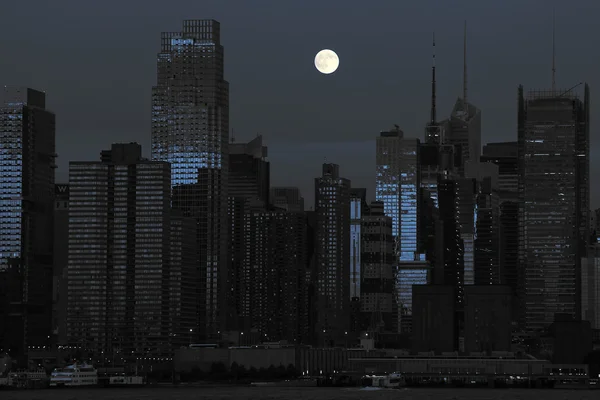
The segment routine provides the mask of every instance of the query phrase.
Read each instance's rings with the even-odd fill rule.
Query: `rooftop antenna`
[[[433,46],[432,69],[432,84],[431,107],[431,124],[434,125],[437,123],[436,108],[436,79],[435,68],[436,70],[435,61],[435,33],[433,33]]]
[[[553,9],[553,18],[552,39],[552,91],[553,95],[556,89],[555,76],[556,72],[555,63],[555,9]]]
[[[468,113],[467,92],[467,23],[465,19],[464,23],[464,27],[463,50],[463,99],[464,111]]]

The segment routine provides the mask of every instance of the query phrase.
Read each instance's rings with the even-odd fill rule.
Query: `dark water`
[[[600,391],[577,390],[478,389],[409,389],[375,390],[368,391],[355,388],[267,388],[245,387],[213,387],[209,388],[159,388],[155,389],[143,388],[119,389],[100,388],[88,389],[57,389],[12,391],[0,390],[0,399],[5,400],[161,400],[198,400],[202,399],[213,400],[229,399],[252,400],[256,399],[283,400],[347,400],[357,399],[408,400],[511,400],[515,399],[522,400],[538,399],[547,400],[598,400],[600,396]]]

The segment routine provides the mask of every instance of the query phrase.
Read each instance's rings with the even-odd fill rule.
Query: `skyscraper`
[[[68,242],[69,216],[69,184],[57,184],[55,194],[54,225],[54,229],[53,233],[54,239],[53,269],[54,273],[53,286],[53,312],[52,323],[57,345],[67,345],[68,341],[66,328],[68,289],[67,281],[68,277]]]
[[[268,152],[268,147],[263,145],[262,136],[259,135],[248,143],[230,143],[229,148],[229,179],[228,184],[229,188],[228,193],[228,197],[241,197],[249,199],[258,199],[266,204],[265,206],[269,204],[270,182],[270,165],[267,160]]]
[[[499,255],[500,277],[501,283],[510,287],[513,292],[512,310],[511,315],[514,321],[520,320],[523,307],[521,303],[522,281],[521,271],[519,269],[519,205],[518,201],[519,181],[518,154],[518,142],[487,143],[483,148],[483,153],[480,159],[482,163],[492,163],[498,166],[498,178],[499,216],[498,249]]]
[[[257,212],[257,207],[265,211],[269,208],[270,165],[267,159],[268,151],[267,146],[263,146],[262,137],[260,135],[248,143],[230,143],[229,147],[228,180],[228,225],[230,229],[228,240],[229,256],[227,291],[228,314],[227,319],[227,329],[235,331],[243,327],[240,319],[242,303],[241,292],[243,280],[243,270],[244,260],[246,256],[247,246],[254,246],[252,239],[260,239],[256,234],[245,237],[245,221],[248,213]]]
[[[269,199],[271,204],[279,208],[283,208],[289,211],[304,212],[304,199],[301,195],[299,189],[296,187],[271,187]]]
[[[303,213],[289,211],[271,206],[266,207],[260,202],[255,200],[253,204],[249,205],[244,215],[244,247],[240,278],[240,307],[241,331],[247,333],[253,330],[260,334],[261,341],[273,341],[286,340],[293,344],[305,339],[304,325],[303,294],[306,272],[306,227]]]
[[[323,164],[322,177],[315,179],[315,210],[317,218],[316,241],[316,270],[317,320],[316,328],[321,344],[335,344],[345,340],[345,335],[349,328],[350,320],[349,306],[350,268],[350,180],[340,177],[338,164]]]
[[[166,355],[171,353],[171,333],[177,333],[181,337],[184,333],[171,330],[172,322],[169,317],[171,272],[170,247],[170,168],[169,163],[148,161],[141,158],[141,146],[135,143],[113,145],[111,151],[104,151],[100,162],[70,162],[69,169],[70,198],[69,203],[68,293],[67,328],[69,344],[112,357],[113,352],[124,350],[128,356]]]
[[[385,215],[392,217],[396,259],[394,271],[396,275],[395,289],[399,313],[397,326],[404,331],[410,331],[410,321],[412,298],[412,285],[428,283],[429,269],[424,255],[420,255],[421,247],[420,227],[421,185],[421,145],[419,139],[413,138],[405,138],[403,133],[396,125],[394,130],[381,133],[377,139],[376,160],[376,199],[384,204]]]
[[[466,164],[479,162],[481,154],[481,111],[468,101],[467,94],[467,27],[465,21],[464,30],[463,57],[463,97],[457,99],[448,122],[447,131],[444,135],[444,143],[452,145],[460,152],[460,163],[457,171],[460,176],[464,176]]]
[[[361,274],[361,249],[362,239],[361,228],[363,215],[367,212],[366,195],[366,189],[362,188],[352,188],[350,191],[350,273],[350,287],[349,291],[351,300],[360,298]]]
[[[476,221],[475,225],[476,233],[474,244],[474,285],[498,285],[502,283],[502,273],[500,263],[499,244],[500,246],[500,214],[499,199],[495,185],[497,181],[494,177],[486,177],[478,183],[478,188],[476,210]]]
[[[524,273],[524,327],[529,330],[542,329],[552,323],[557,312],[579,317],[581,313],[581,261],[586,252],[589,234],[589,89],[586,83],[583,101],[571,90],[531,91],[525,98],[522,86],[519,87],[518,122],[519,160],[519,193],[520,263]]]
[[[0,156],[0,319],[0,348],[14,356],[22,363],[26,362],[28,346],[50,344],[48,339],[51,334],[53,265],[53,237],[47,233],[53,231],[55,151],[55,115],[46,109],[45,93],[27,88],[3,87],[0,91],[0,145],[2,149]]]
[[[224,79],[224,51],[220,41],[220,23],[213,20],[184,20],[182,32],[164,32],[161,36],[161,49],[157,59],[157,84],[152,91],[152,160],[171,162],[171,185],[174,191],[173,206],[181,209],[185,214],[197,218],[199,255],[198,266],[201,276],[200,300],[199,305],[200,327],[204,336],[216,333],[224,324],[226,313],[227,251],[228,237],[227,215],[228,165],[229,84]]]
[[[600,243],[594,243],[590,245],[587,256],[582,260],[581,281],[582,288],[581,293],[582,310],[581,319],[589,321],[593,329],[600,329]]]
[[[370,333],[397,332],[398,328],[397,324],[398,320],[397,303],[395,292],[395,262],[396,256],[393,250],[394,240],[392,233],[392,222],[390,217],[384,214],[384,206],[382,202],[372,202],[367,213],[362,217],[362,256],[361,287],[359,329]]]
[[[499,142],[497,143],[489,143],[484,146],[482,155],[479,160],[483,163],[490,162],[498,165],[499,170],[498,183],[498,190],[500,197],[504,200],[511,198],[516,199],[518,188],[518,142]]]
[[[172,216],[170,208],[170,186],[171,172],[169,163],[148,161],[141,157],[141,146],[136,143],[113,144],[111,150],[102,152],[102,162],[71,162],[69,168],[70,195],[69,206],[68,290],[67,331],[70,345],[85,348],[109,358],[119,351],[131,357],[171,355],[174,348],[189,343],[191,330],[197,330],[195,295],[197,283],[195,276],[195,224],[193,219],[178,214]]]
[[[396,248],[399,248],[400,226],[400,193],[401,189],[400,178],[400,165],[402,146],[402,141],[404,134],[396,124],[393,129],[389,131],[381,132],[376,141],[376,200],[383,202],[385,214],[392,218],[393,228],[392,232],[397,242]]]
[[[453,145],[460,150],[460,164],[457,171],[460,176],[464,176],[465,170],[465,165],[470,162],[476,163],[480,160],[481,152],[481,111],[473,105],[467,102],[467,100],[458,98],[456,102],[451,114],[449,121],[449,128],[445,136],[447,144]]]

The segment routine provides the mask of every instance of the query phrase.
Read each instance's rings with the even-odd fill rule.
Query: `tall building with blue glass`
[[[54,192],[55,174],[55,115],[46,109],[45,93],[31,89],[5,86],[0,91],[0,352],[7,352],[21,364],[26,365],[28,347],[49,345],[51,336],[53,264],[53,237],[47,233],[53,231]]]
[[[386,215],[392,218],[394,240],[395,246],[395,258],[396,292],[398,308],[398,326],[401,331],[410,331],[411,327],[412,303],[412,285],[428,284],[429,274],[429,269],[425,256],[420,254],[420,221],[421,181],[420,140],[415,138],[405,138],[403,132],[396,126],[393,130],[381,133],[377,139],[376,160],[376,200],[383,203]]]
[[[201,283],[198,301],[200,336],[206,337],[217,333],[225,324],[227,268],[227,224],[229,85],[224,79],[224,50],[220,40],[220,23],[213,20],[185,20],[181,32],[163,32],[161,36],[161,49],[157,59],[157,83],[152,92],[152,160],[171,162],[172,173],[173,207],[182,210],[184,214],[196,217],[199,227],[197,241],[199,251],[198,266]]]

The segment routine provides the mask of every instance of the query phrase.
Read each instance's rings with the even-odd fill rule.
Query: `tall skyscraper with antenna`
[[[446,136],[447,143],[454,145],[457,151],[460,151],[460,164],[458,168],[458,173],[464,177],[465,165],[469,162],[478,162],[481,155],[481,110],[468,101],[467,96],[467,26],[465,21],[464,27],[463,50],[463,96],[458,98],[451,113],[448,129]]]
[[[437,120],[436,99],[436,80],[435,37],[435,33],[433,34],[432,51],[432,70],[431,93],[431,99],[430,120],[426,126],[425,139],[425,143],[437,144],[441,144],[442,140],[441,135],[441,130]]]
[[[583,99],[574,91],[582,82],[566,90],[556,88],[554,19],[553,22],[552,90],[534,90],[525,94],[522,85],[518,91],[519,223],[520,227],[519,247],[520,279],[522,283],[520,299],[524,312],[521,323],[526,330],[541,330],[552,323],[556,313],[569,314],[578,319],[581,315],[581,260],[586,254],[589,237],[589,112],[590,93],[589,86],[584,84]]]

